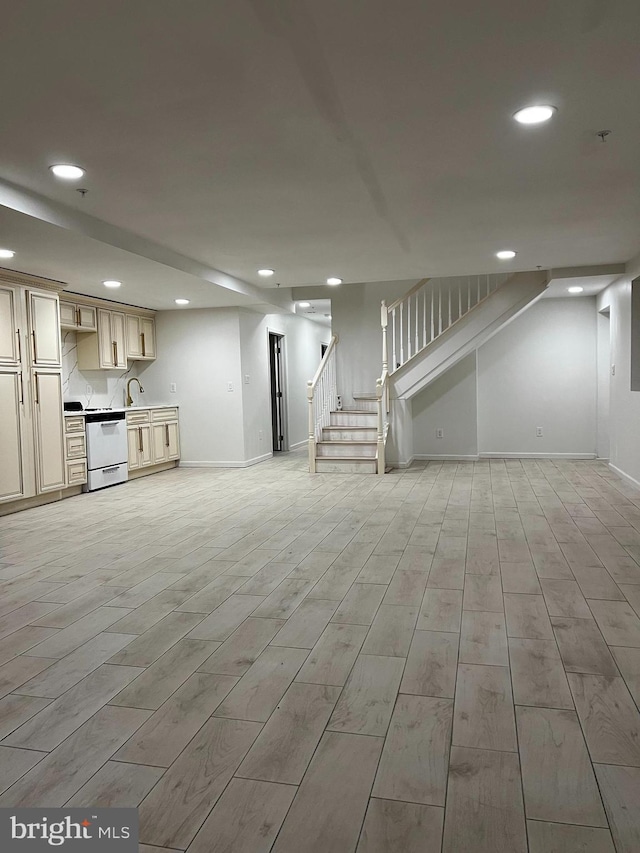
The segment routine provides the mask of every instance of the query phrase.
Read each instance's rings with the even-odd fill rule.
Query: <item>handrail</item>
[[[401,303],[407,299],[420,289],[427,283],[430,281],[429,277],[420,280],[408,291],[401,297],[397,299],[389,305],[387,306],[387,310],[389,313]]]
[[[308,439],[309,469],[310,473],[316,473],[316,446],[321,437],[323,427],[328,426],[330,422],[330,412],[337,407],[336,356],[336,347],[338,340],[338,335],[333,335],[313,379],[307,382],[308,412]]]

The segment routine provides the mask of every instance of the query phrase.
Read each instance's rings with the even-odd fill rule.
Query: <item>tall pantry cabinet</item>
[[[0,503],[15,501],[65,488],[64,423],[63,414],[58,290],[60,285],[9,271],[0,271]]]

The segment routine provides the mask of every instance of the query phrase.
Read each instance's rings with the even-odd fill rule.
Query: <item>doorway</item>
[[[284,394],[285,390],[284,375],[284,336],[273,332],[269,332],[269,357],[272,435],[272,448],[274,452],[281,452],[286,449],[285,436],[285,399]]]
[[[597,457],[601,459],[608,459],[610,455],[610,446],[609,425],[611,368],[610,315],[608,307],[598,313],[597,318],[597,449]]]

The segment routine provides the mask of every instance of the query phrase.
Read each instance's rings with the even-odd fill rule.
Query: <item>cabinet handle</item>
[[[165,439],[166,447],[169,447],[170,443],[169,438],[169,425],[165,423]]]
[[[141,341],[142,355],[146,357],[145,340],[145,334],[141,332]]]
[[[36,374],[34,374],[35,382],[35,404],[39,406],[39,376],[36,372]]]
[[[24,394],[23,381],[23,377],[22,370],[19,375],[20,381],[20,404],[24,405]]]
[[[113,363],[114,367],[117,366],[117,343],[116,341],[112,341],[113,353]]]
[[[37,361],[36,352],[36,338],[35,331],[31,332],[32,339],[33,357],[33,361],[35,362]]]
[[[80,326],[80,309],[78,308],[76,308],[76,325],[79,326]]]
[[[139,452],[142,453],[143,451],[143,440],[142,427],[138,427],[139,437]]]
[[[19,328],[16,333],[17,337],[18,351],[18,362],[22,362],[21,349],[21,334]]]

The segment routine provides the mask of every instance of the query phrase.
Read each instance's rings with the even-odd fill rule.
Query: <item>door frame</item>
[[[273,449],[273,432],[271,432],[272,438],[271,453],[278,453],[287,452],[289,448],[288,407],[288,386],[286,336],[282,330],[270,327],[267,327],[267,334],[266,338],[267,348],[267,362],[270,420],[272,430],[273,416],[271,392],[271,385],[272,381],[271,370],[271,347],[270,336],[275,335],[280,339],[281,359],[282,403],[282,424],[281,422],[283,440],[281,450],[277,451]]]

